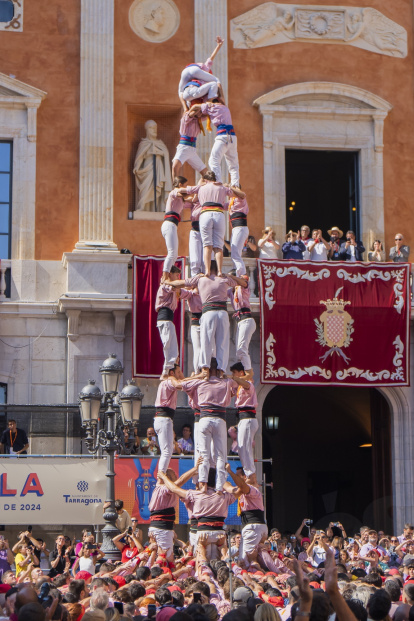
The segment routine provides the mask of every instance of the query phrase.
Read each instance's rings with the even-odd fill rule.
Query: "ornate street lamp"
[[[118,360],[115,354],[110,354],[100,368],[104,391],[103,397],[94,380],[89,380],[88,385],[83,388],[79,395],[80,409],[82,424],[88,434],[85,441],[89,453],[96,454],[101,446],[107,456],[107,472],[106,503],[109,503],[103,516],[106,523],[102,531],[103,539],[102,550],[108,559],[118,560],[122,557],[112,540],[119,532],[115,524],[118,516],[115,509],[114,460],[115,452],[121,448],[125,448],[122,434],[117,434],[116,416],[118,408],[114,403],[117,394],[120,378],[124,370],[122,363]],[[124,424],[130,432],[138,423],[143,395],[135,383],[131,379],[118,396],[120,403],[119,407]],[[101,406],[105,408],[106,428],[97,430]]]

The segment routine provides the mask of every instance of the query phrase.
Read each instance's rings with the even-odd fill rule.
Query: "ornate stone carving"
[[[13,17],[9,22],[0,22],[0,31],[12,31],[19,32],[23,31],[23,6],[24,0],[9,0],[13,5],[14,12]]]
[[[247,49],[285,43],[293,40],[350,45],[380,54],[401,58],[407,57],[407,32],[403,27],[391,20],[375,9],[351,7],[287,5],[267,2],[231,20],[231,38],[236,48]]]
[[[134,0],[129,11],[129,22],[132,29],[138,36],[147,41],[154,43],[160,43],[166,41],[174,35],[178,28],[180,21],[180,14],[178,9],[173,0]]]

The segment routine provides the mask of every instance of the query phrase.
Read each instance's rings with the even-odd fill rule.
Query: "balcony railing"
[[[11,259],[2,259],[0,262],[0,302],[10,297],[10,281]]]

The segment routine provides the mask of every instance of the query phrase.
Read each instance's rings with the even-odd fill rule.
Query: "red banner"
[[[409,329],[410,307],[409,283],[410,265],[389,263],[356,263],[258,260],[261,295],[261,382],[267,384],[375,386],[409,385]]]
[[[153,378],[158,378],[162,371],[164,358],[162,345],[157,325],[157,314],[155,310],[155,301],[161,278],[164,256],[153,256],[135,255],[133,259],[133,303],[132,326],[132,368],[134,377]],[[174,322],[176,329],[181,365],[183,358],[184,324],[184,303],[180,302],[174,316]],[[181,270],[184,278],[185,258],[179,257],[175,263]]]

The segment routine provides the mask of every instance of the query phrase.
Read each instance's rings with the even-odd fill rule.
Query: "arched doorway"
[[[295,530],[303,518],[308,517],[318,526],[326,526],[329,521],[341,521],[351,536],[363,523],[392,532],[393,524],[392,506],[391,451],[391,416],[387,401],[377,390],[368,388],[309,387],[277,386],[268,393],[262,408],[263,432],[263,458],[273,457],[273,465],[264,465],[268,480],[273,482],[273,491],[267,495],[267,510],[269,526],[276,526],[283,530]],[[278,416],[278,429],[273,432],[265,429],[267,416]]]

